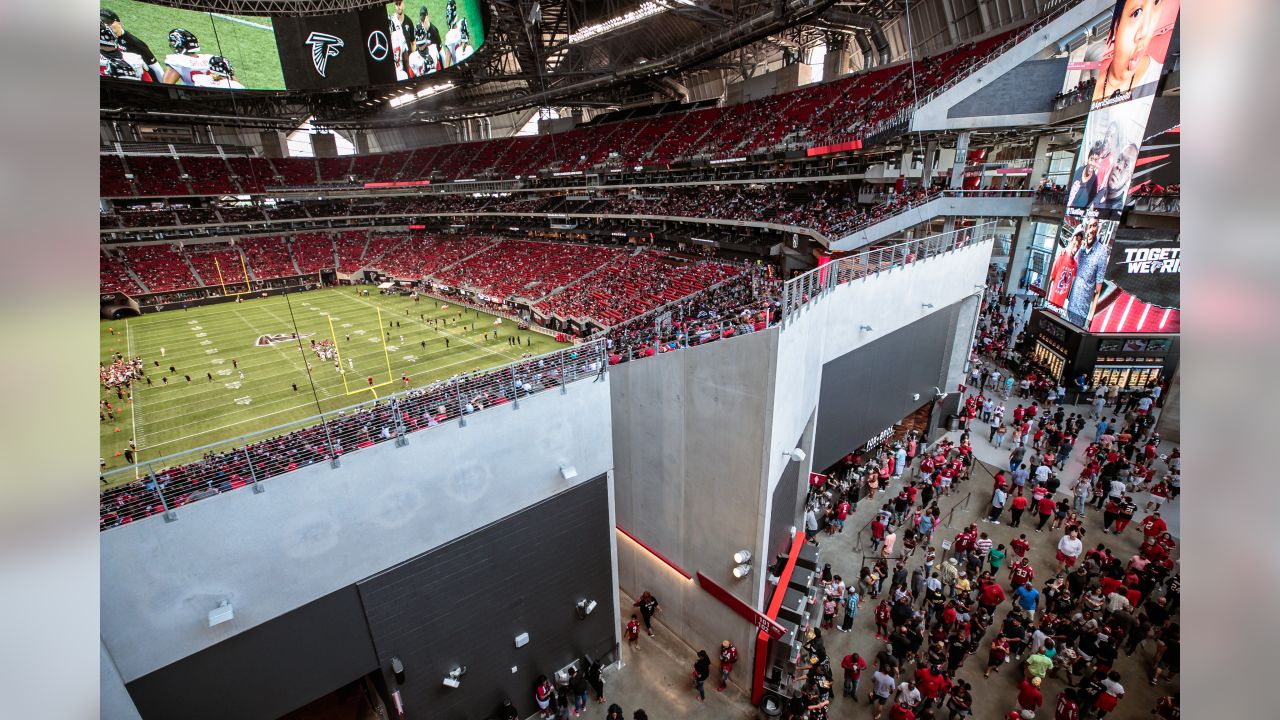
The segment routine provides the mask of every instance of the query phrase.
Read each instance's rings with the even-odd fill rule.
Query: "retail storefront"
[[[1153,334],[1129,335],[1088,333],[1043,310],[1036,310],[1027,325],[1027,338],[1022,350],[1024,359],[1028,365],[1069,386],[1070,381],[1084,373],[1090,388],[1103,383],[1125,390],[1136,390],[1167,381],[1178,367],[1180,337],[1176,334]]]

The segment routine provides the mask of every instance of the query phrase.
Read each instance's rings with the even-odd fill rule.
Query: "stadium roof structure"
[[[220,92],[171,86],[161,89],[132,83],[103,82],[101,102],[103,117],[228,123],[285,128],[311,117],[317,125],[339,128],[401,126],[503,114],[536,107],[618,108],[687,98],[680,79],[689,72],[744,70],[768,57],[798,58],[804,49],[822,43],[854,42],[884,59],[888,51],[881,25],[903,12],[902,0],[488,0],[486,42],[468,62],[419,80],[387,86],[301,92]],[[384,3],[365,0],[152,0],[166,5],[204,11],[277,16],[343,12]],[[449,82],[449,90],[401,107],[392,107],[392,98]]]

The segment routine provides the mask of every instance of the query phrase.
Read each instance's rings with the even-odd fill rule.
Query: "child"
[[[821,627],[824,629],[832,629],[834,625],[834,619],[837,607],[837,602],[834,596],[828,594],[824,596],[823,605],[823,617]]]
[[[851,586],[845,598],[845,612],[841,628],[842,632],[851,632],[853,624],[857,611],[861,604],[861,597],[855,588]]]
[[[632,614],[631,618],[626,626],[625,633],[631,648],[635,651],[639,651],[638,638],[640,629],[638,619],[636,614]]]
[[[875,611],[875,620],[877,631],[875,635],[876,639],[883,640],[888,640],[890,633],[890,614],[891,608],[887,598],[881,600]]]

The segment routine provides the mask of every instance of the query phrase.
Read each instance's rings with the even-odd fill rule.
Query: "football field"
[[[331,288],[266,298],[246,296],[246,301],[184,310],[172,309],[128,320],[102,321],[100,329],[101,360],[109,364],[114,352],[142,358],[148,380],[135,380],[132,404],[118,400],[115,392],[102,388],[100,396],[116,408],[115,419],[101,423],[101,452],[108,470],[128,465],[123,453],[131,437],[136,439],[140,463],[294,422],[318,415],[317,404],[326,412],[404,390],[403,376],[408,376],[414,389],[465,372],[519,361],[521,353],[541,354],[563,346],[545,334],[518,330],[513,321],[466,309],[424,296],[418,303],[404,296],[357,296],[353,288]],[[320,360],[311,343],[333,338],[345,373],[338,373],[334,360]],[[107,476],[111,485],[135,479],[130,471]],[[309,362],[316,392],[314,396],[306,373]],[[518,347],[507,344],[513,334],[521,340]],[[297,327],[302,347],[290,337]]]

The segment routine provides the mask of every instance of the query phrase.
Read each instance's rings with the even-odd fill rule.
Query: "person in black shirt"
[[[100,20],[109,27],[116,38],[121,51],[134,53],[141,57],[152,77],[152,82],[160,83],[164,73],[155,55],[145,43],[123,28],[120,18],[115,12],[107,8],[100,8]]]
[[[954,675],[973,648],[970,639],[965,631],[961,630],[949,636],[947,643],[947,662],[948,674]]]

